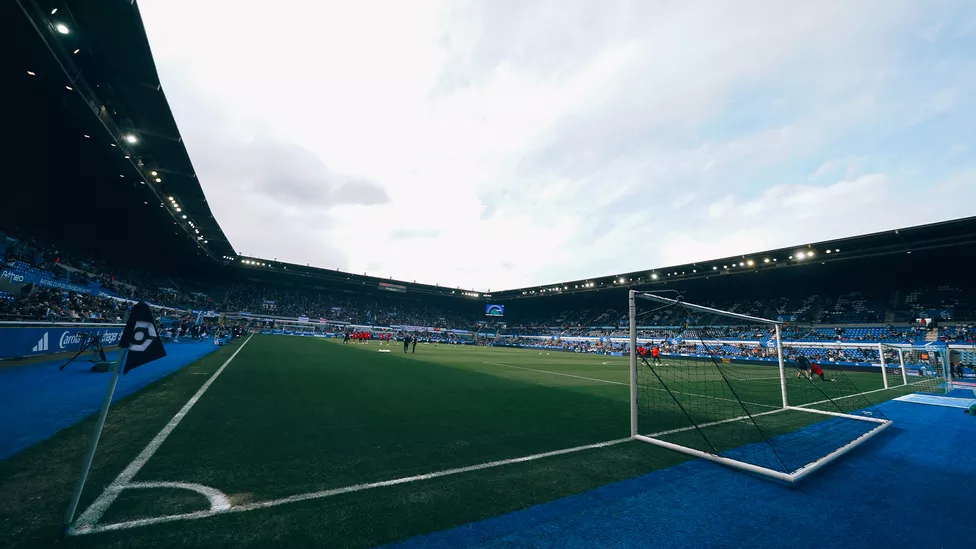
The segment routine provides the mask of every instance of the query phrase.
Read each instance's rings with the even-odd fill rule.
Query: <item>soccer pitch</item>
[[[402,345],[344,345],[337,340],[257,335],[225,348],[113,406],[81,505],[76,533],[62,542],[68,547],[166,547],[177,545],[261,547],[299,545],[368,547],[505,513],[683,462],[686,456],[630,440],[628,359],[553,351],[422,344],[413,353],[403,354]],[[5,516],[2,542],[31,547],[53,539],[93,420],[87,420],[0,464],[0,508]],[[910,392],[910,388],[883,391],[880,374],[852,373],[847,376],[865,397],[875,403]],[[766,384],[772,368],[743,373]],[[681,368],[679,360],[666,367]]]

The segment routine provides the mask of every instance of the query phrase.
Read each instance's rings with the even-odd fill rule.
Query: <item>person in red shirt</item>
[[[660,349],[658,345],[655,345],[651,351],[652,363],[659,365],[663,365],[660,358]]]
[[[639,346],[637,349],[637,353],[643,363],[650,368],[652,368],[651,363],[647,361],[650,356],[653,361],[653,349],[649,347]],[[660,364],[660,360],[658,358],[658,364]]]
[[[823,371],[820,366],[812,362],[810,368],[814,375],[819,376],[820,380],[826,382],[834,382],[834,379],[826,379]]]

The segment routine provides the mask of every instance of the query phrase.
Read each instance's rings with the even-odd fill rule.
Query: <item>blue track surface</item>
[[[853,548],[878,547],[959,548],[976,546],[976,522],[973,518],[973,492],[976,487],[976,418],[957,409],[888,401],[878,407],[896,424],[873,439],[793,488],[701,461],[695,461],[510,514],[413,539],[390,547],[402,549],[425,548],[618,548],[647,547]]]
[[[74,424],[99,410],[110,380],[110,373],[94,373],[90,371],[91,363],[83,361],[74,362],[59,373],[58,369],[64,360],[0,369],[0,460],[49,437],[60,430]],[[211,341],[200,343],[171,343],[166,345],[167,357],[135,369],[120,378],[113,401],[124,397],[218,349]],[[109,360],[114,360],[118,351],[107,354]]]

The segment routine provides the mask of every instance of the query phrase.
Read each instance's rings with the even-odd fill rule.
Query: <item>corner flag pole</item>
[[[129,351],[126,347],[120,353],[114,367],[111,380],[93,433],[87,451],[83,464],[81,475],[76,486],[70,503],[65,515],[61,534],[62,538],[69,533],[70,527],[73,521],[82,492],[87,479],[96,449],[117,384],[122,369]],[[124,323],[128,323],[129,312],[127,312]]]

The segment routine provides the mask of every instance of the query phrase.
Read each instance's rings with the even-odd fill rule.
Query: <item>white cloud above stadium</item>
[[[359,273],[481,290],[497,290],[654,268],[972,215],[976,197],[976,13],[968,0],[949,1],[691,2],[561,0],[460,2],[283,0],[265,5],[213,0],[140,0],[140,6],[163,87],[216,218],[239,253]]]

